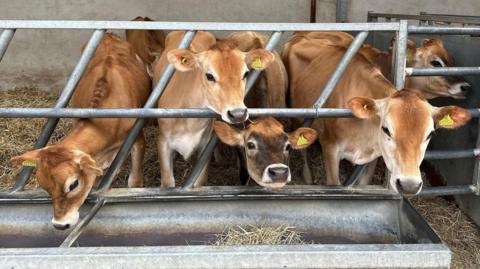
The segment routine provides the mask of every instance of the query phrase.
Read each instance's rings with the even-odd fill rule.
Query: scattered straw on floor
[[[242,227],[240,226],[228,227],[223,233],[216,235],[216,240],[212,245],[224,245],[228,246],[243,245],[291,245],[306,244],[301,233],[297,232],[294,227],[290,227],[285,225],[276,226],[274,227],[261,225],[259,226],[250,226]]]
[[[4,188],[12,186],[16,175],[20,168],[10,166],[9,159],[12,157],[32,149],[46,120],[44,119],[28,119],[0,118],[0,188]],[[0,107],[10,107],[27,108],[25,107],[46,108],[53,107],[58,95],[37,90],[33,88],[23,88],[6,91],[0,91]],[[56,141],[63,137],[70,128],[72,124],[72,120],[61,120],[52,136],[51,141]],[[26,187],[27,189],[36,188],[37,184],[35,179],[32,179]]]
[[[474,224],[470,218],[461,212],[455,204],[440,197],[430,198],[421,198],[417,197],[410,200],[419,213],[423,216],[435,231],[436,231],[452,252],[452,269],[480,268],[480,228]]]

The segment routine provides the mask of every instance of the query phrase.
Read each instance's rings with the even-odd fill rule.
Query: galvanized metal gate
[[[155,108],[158,101],[175,71],[172,65],[168,65],[143,108],[139,109],[79,109],[65,108],[106,30],[130,29],[163,30],[186,30],[179,48],[187,48],[198,30],[215,31],[257,31],[272,32],[265,48],[273,51],[284,32],[301,31],[352,31],[358,33],[312,108],[298,109],[249,109],[250,116],[301,117],[309,119],[324,117],[353,117],[349,109],[322,108],[351,60],[363,43],[371,31],[395,32],[397,36],[397,44],[394,59],[394,84],[397,89],[403,88],[406,76],[454,75],[480,74],[480,67],[419,68],[406,68],[406,47],[408,34],[442,34],[451,35],[480,34],[480,27],[441,27],[408,25],[406,21],[379,23],[318,23],[314,24],[300,23],[205,23],[159,22],[102,21],[0,21],[0,28],[5,29],[0,37],[0,61],[16,31],[23,29],[90,29],[94,30],[79,60],[60,95],[54,108],[0,108],[0,117],[37,118],[48,118],[34,149],[45,146],[60,118],[138,118],[110,167],[103,178],[98,189],[92,191],[87,200],[95,204],[79,223],[64,240],[61,246],[66,247],[72,246],[85,228],[105,204],[124,202],[135,202],[168,201],[180,199],[189,200],[210,200],[240,198],[253,199],[297,199],[323,197],[326,193],[330,197],[364,198],[373,197],[392,197],[392,193],[377,187],[354,187],[355,176],[362,168],[356,169],[356,173],[348,180],[349,186],[340,189],[310,186],[298,187],[289,187],[275,192],[237,187],[204,187],[192,189],[196,179],[210,158],[218,139],[215,134],[202,151],[199,158],[185,184],[181,189],[169,190],[150,188],[126,190],[108,190],[116,173],[123,163],[136,137],[146,123],[146,118],[183,118],[187,117],[204,118],[213,118],[218,116],[210,109],[169,109]],[[466,150],[444,151],[427,151],[425,159],[476,158],[474,177],[471,184],[467,185],[424,188],[420,195],[480,194],[480,166],[479,159],[480,149],[477,142],[477,147]],[[27,203],[48,202],[49,198],[42,192],[22,191],[31,174],[33,168],[24,168],[19,175],[13,189],[0,191],[0,203]],[[261,72],[255,71],[250,73],[247,79],[246,92],[250,89]],[[469,109],[473,117],[479,117],[480,109]]]

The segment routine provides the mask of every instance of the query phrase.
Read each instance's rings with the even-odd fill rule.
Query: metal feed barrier
[[[420,244],[378,248],[372,247],[369,251],[382,253],[385,263],[374,264],[371,260],[363,260],[362,267],[383,268],[390,262],[397,268],[408,268],[418,266],[423,257],[412,255],[417,251],[431,252],[433,260],[430,265],[424,259],[425,268],[441,267],[448,263],[445,259],[448,252],[438,239],[425,222],[410,211],[408,203],[389,190],[373,186],[351,186],[361,168],[357,168],[349,180],[350,186],[341,188],[310,186],[290,186],[278,191],[272,191],[243,187],[209,187],[193,188],[198,176],[209,160],[219,138],[214,134],[201,153],[182,189],[167,190],[158,188],[126,189],[108,189],[130,150],[135,139],[146,123],[146,118],[183,118],[187,117],[202,118],[214,118],[218,116],[209,109],[168,109],[154,108],[175,71],[172,65],[168,65],[143,108],[139,109],[81,109],[65,108],[106,30],[135,29],[158,30],[186,30],[179,48],[188,48],[197,30],[216,31],[264,31],[272,33],[265,47],[268,51],[273,50],[284,32],[299,31],[348,31],[359,32],[345,54],[313,107],[302,109],[249,109],[250,116],[300,117],[310,119],[325,117],[353,117],[349,109],[322,108],[352,58],[372,31],[395,32],[397,36],[397,44],[394,59],[394,84],[397,89],[403,88],[406,76],[459,75],[480,75],[480,67],[419,68],[406,68],[406,50],[408,34],[444,34],[451,35],[480,34],[480,27],[441,27],[408,25],[406,21],[378,23],[226,23],[149,22],[127,21],[27,21],[5,20],[0,22],[0,28],[5,29],[0,36],[0,62],[17,29],[90,29],[94,31],[66,84],[54,108],[0,108],[0,118],[48,118],[34,149],[45,146],[60,118],[138,118],[129,134],[102,180],[99,187],[89,195],[88,202],[95,204],[84,215],[81,221],[60,241],[62,247],[69,247],[77,243],[82,234],[89,235],[96,226],[105,218],[101,209],[118,210],[116,203],[138,203],[146,206],[149,202],[181,203],[187,201],[201,201],[211,206],[208,201],[222,200],[227,205],[238,199],[266,203],[274,199],[291,201],[310,200],[338,200],[343,203],[352,199],[369,200],[396,200],[397,217],[404,216],[406,220],[402,220],[398,227],[401,235],[399,242],[408,243],[416,238]],[[473,182],[469,185],[424,188],[420,195],[480,194],[479,139],[476,148],[467,150],[437,151],[427,151],[425,159],[476,158]],[[32,172],[32,168],[23,168],[12,189],[0,191],[0,212],[8,212],[7,207],[20,206],[25,203],[43,210],[48,207],[37,204],[49,203],[49,198],[43,191],[22,191]],[[313,250],[310,255],[335,252],[339,264],[349,265],[350,259],[341,258],[344,253],[349,253],[359,261],[366,250],[359,247],[340,247],[334,244],[331,248],[326,247]],[[224,257],[236,258],[245,257],[258,253],[258,249],[237,248],[240,254],[223,253]],[[250,90],[261,71],[253,71],[247,77],[246,94]],[[305,249],[291,246],[284,249],[300,255]],[[43,252],[46,257],[53,257],[58,254],[55,249]],[[469,109],[473,117],[479,117],[480,109]],[[310,268],[311,259],[306,259],[302,268]],[[163,253],[170,258],[183,251]],[[36,232],[48,234],[52,232],[43,227]],[[418,228],[420,232],[415,231],[417,237],[409,237],[408,232],[413,231]],[[10,252],[0,252],[0,260],[8,256]],[[327,268],[330,263],[324,261],[325,267],[316,262],[318,268]],[[79,256],[88,255],[90,250],[79,251]],[[266,261],[261,268],[275,268],[270,265]],[[278,257],[278,253],[271,251],[270,258]],[[208,262],[205,256],[196,261]],[[25,256],[35,253],[26,251]],[[423,246],[420,242],[431,242]],[[204,249],[196,249],[200,254]],[[267,252],[272,249],[262,249]]]

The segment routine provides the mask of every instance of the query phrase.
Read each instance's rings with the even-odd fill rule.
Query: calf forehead
[[[408,138],[416,140],[422,141],[428,128],[432,121],[430,109],[427,102],[418,98],[393,98],[390,103],[389,114],[394,128],[395,136],[398,139]]]
[[[245,57],[240,51],[236,49],[231,49],[233,50],[228,50],[224,51],[214,50],[209,52],[209,64],[219,76],[224,77],[237,77],[242,75],[246,66],[245,61]]]
[[[272,118],[264,118],[260,120],[255,122],[254,122],[248,127],[247,132],[247,139],[252,137],[261,142],[264,143],[264,146],[274,148],[279,145],[283,147],[283,143],[287,140],[287,136],[283,129],[283,125],[274,119]]]

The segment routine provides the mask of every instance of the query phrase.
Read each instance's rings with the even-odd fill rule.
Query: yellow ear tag
[[[447,115],[442,118],[439,122],[439,125],[442,126],[450,126],[454,125],[454,121],[453,120],[448,113]]]
[[[188,60],[186,57],[182,57],[181,59],[181,63],[183,64],[187,64]]]
[[[259,57],[255,58],[255,59],[252,64],[252,67],[255,69],[261,69],[263,66],[262,62],[260,57]]]
[[[22,162],[22,166],[29,167],[36,167],[36,162],[33,160],[26,160]]]
[[[300,146],[306,145],[310,142],[303,136],[305,135],[301,134],[300,135],[297,141],[297,145]]]

